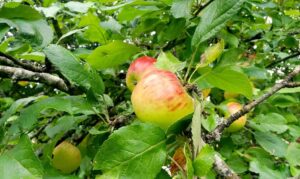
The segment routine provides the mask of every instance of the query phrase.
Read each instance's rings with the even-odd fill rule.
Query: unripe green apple
[[[193,112],[194,108],[193,100],[188,94],[185,90],[176,76],[176,75],[171,72],[164,70],[155,69],[143,76],[142,77],[135,87],[132,94],[131,99],[133,106],[133,108],[137,116],[141,121],[153,123],[159,126],[164,129],[166,129],[171,125],[185,116]]]
[[[246,115],[243,116],[233,122],[227,129],[228,132],[235,132],[240,130],[245,126],[247,118]],[[226,104],[228,110],[230,114],[233,114],[237,112],[241,109],[242,109],[242,105],[236,102],[229,102],[228,104],[227,102],[227,106]]]
[[[154,64],[156,61],[156,59],[146,56],[144,56],[137,59],[131,63],[126,76],[126,84],[128,88],[132,91],[135,86],[142,77],[145,74],[155,69]]]
[[[76,170],[80,165],[81,159],[81,155],[79,149],[75,146],[68,142],[64,141],[57,146],[55,148],[53,151],[53,156],[52,163],[53,167],[59,170],[63,173],[65,173],[67,174],[72,172]]]

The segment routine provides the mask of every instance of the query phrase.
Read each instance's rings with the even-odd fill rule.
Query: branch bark
[[[12,67],[11,67],[0,65],[0,74],[9,76],[16,80],[24,80],[40,82],[44,83],[50,86],[52,86],[62,91],[68,92],[68,88],[64,81],[60,78],[51,74],[45,73],[40,73],[27,70],[22,68]]]
[[[260,97],[246,105],[244,105],[242,109],[228,117],[225,121],[218,126],[216,128],[212,133],[206,135],[205,138],[208,143],[214,141],[219,141],[221,137],[223,131],[229,126],[237,119],[249,112],[258,105],[267,99],[281,89],[285,87],[294,87],[300,84],[298,83],[300,82],[290,82],[294,76],[300,74],[300,66],[298,66],[290,73],[289,73],[287,77],[279,83],[278,83],[271,88],[272,89]]]
[[[223,177],[225,177],[227,179],[238,179],[240,178],[234,171],[230,169],[228,165],[221,159],[219,155],[215,154],[214,160],[215,158],[214,167],[217,173]]]
[[[14,66],[18,65],[16,66],[22,67],[28,70],[36,72],[41,72],[45,71],[45,67],[41,66],[38,66],[33,63],[32,63],[28,61],[26,62],[22,62],[21,60],[17,59],[16,59],[13,57],[2,52],[0,52],[0,56],[2,61],[4,61],[9,62],[9,61],[15,64],[16,65],[12,65]]]

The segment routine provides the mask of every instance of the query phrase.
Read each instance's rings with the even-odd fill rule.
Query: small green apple
[[[80,165],[81,159],[81,155],[79,150],[77,147],[66,141],[65,141],[56,146],[55,149],[53,151],[53,156],[52,163],[53,167],[59,170],[63,173],[67,173],[65,174],[71,173],[77,169]]]

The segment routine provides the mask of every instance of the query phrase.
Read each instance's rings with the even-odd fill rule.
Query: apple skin
[[[155,124],[159,126],[164,129],[166,129],[171,125],[182,118],[194,111],[194,107],[193,100],[188,94],[185,90],[176,76],[176,75],[169,71],[156,69],[151,71],[151,73],[148,73],[142,77],[135,87],[132,93],[131,99],[134,110],[137,116],[141,121],[148,122]]]
[[[67,174],[71,173],[77,169],[80,165],[81,160],[81,156],[80,152],[78,148],[72,144],[66,141],[61,142],[58,146],[57,145],[53,151],[53,156],[52,163],[53,167],[59,170],[63,173]]]
[[[138,58],[134,61],[131,64],[128,70],[126,77],[126,84],[128,88],[132,91],[137,83],[138,83],[143,76],[144,75],[156,69],[154,65],[154,64],[156,61],[156,59],[147,56],[143,56],[143,57]]]
[[[236,132],[240,130],[245,126],[247,118],[246,115],[243,116],[233,122],[227,129],[228,132]],[[228,110],[230,114],[233,114],[237,112],[241,109],[242,109],[242,105],[236,102],[229,102],[228,104],[227,102],[227,106],[226,104]]]

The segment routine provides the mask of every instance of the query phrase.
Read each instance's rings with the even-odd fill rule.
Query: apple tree
[[[295,0],[27,0],[1,0],[0,5],[0,179],[51,178],[156,179],[181,178],[185,179],[204,178],[253,178],[272,179],[296,178],[300,176],[300,14],[300,2]],[[139,61],[135,59],[149,59]]]

